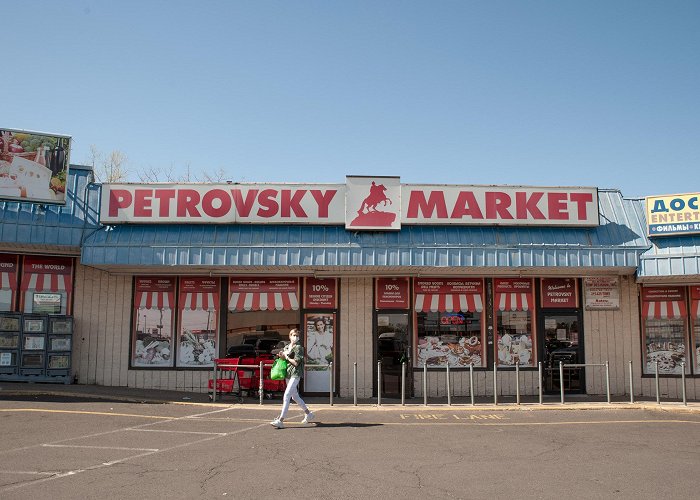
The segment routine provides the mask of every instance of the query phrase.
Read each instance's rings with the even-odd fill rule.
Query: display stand
[[[0,381],[11,381],[49,382],[70,384],[71,355],[73,331],[73,318],[69,316],[54,316],[13,313],[0,313]]]

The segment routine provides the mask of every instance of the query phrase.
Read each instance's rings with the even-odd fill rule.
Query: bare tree
[[[194,182],[209,183],[215,183],[224,182],[231,179],[221,167],[212,172],[204,170],[195,174],[189,162],[184,165],[184,169],[178,169],[173,163],[168,169],[150,166],[138,169],[135,174],[140,183],[158,183],[162,182],[175,183],[190,183]],[[88,157],[88,163],[92,165],[95,176],[98,181],[104,183],[126,182],[130,181],[130,173],[125,166],[128,161],[126,154],[119,150],[114,150],[106,157],[99,151],[95,145],[91,145]],[[178,171],[183,172],[178,175],[173,174]]]
[[[127,162],[127,157],[125,153],[119,150],[112,150],[105,158],[95,145],[90,145],[89,161],[92,165],[94,174],[98,182],[106,183],[123,182],[128,180],[128,171],[125,166]]]

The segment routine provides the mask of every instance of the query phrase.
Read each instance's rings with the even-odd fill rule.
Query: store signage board
[[[620,306],[620,284],[619,277],[614,276],[612,277],[584,277],[584,301],[586,310],[619,310]]]
[[[495,293],[531,293],[533,283],[531,278],[494,278],[494,289]]]
[[[136,223],[175,223],[278,224],[282,223],[305,224],[343,225],[349,230],[399,230],[403,224],[538,226],[571,226],[590,227],[599,225],[598,192],[594,187],[558,187],[427,185],[401,184],[399,177],[378,177],[348,176],[345,184],[106,184],[102,185],[100,221],[105,224]]]
[[[0,129],[0,200],[9,200],[40,203],[65,204],[66,185],[69,169],[70,159],[71,137],[69,136],[15,129]]]
[[[219,289],[219,279],[206,277],[207,278],[191,277],[182,277],[180,280],[180,291],[183,293],[217,293]]]
[[[414,284],[416,294],[480,294],[483,290],[483,280],[476,278],[416,278]]]
[[[541,286],[542,308],[576,308],[578,304],[578,293],[577,280],[572,278],[543,278],[541,281]]]
[[[375,295],[375,309],[400,309],[404,310],[409,309],[410,305],[409,300],[409,278],[377,278],[375,284],[376,284]],[[386,317],[387,324],[378,326],[388,326],[388,317]]]
[[[641,290],[642,296],[642,300],[646,302],[654,302],[679,301],[685,301],[685,287],[681,286],[643,286]]]
[[[646,197],[646,207],[647,229],[649,237],[681,235],[700,234],[700,193],[681,194]]]
[[[66,275],[72,275],[72,259],[68,258],[46,258],[35,256],[24,256],[24,262],[23,271],[25,275],[32,274],[43,274]]]
[[[175,279],[168,277],[140,277],[136,278],[135,287],[137,291],[144,292],[174,292],[175,288]]]
[[[278,277],[261,278],[257,277],[246,278],[232,277],[229,284],[229,293],[247,293],[251,292],[270,293],[297,292],[299,282],[298,278]]]
[[[305,278],[304,283],[304,307],[308,309],[336,309],[337,305],[337,280],[334,278]]]

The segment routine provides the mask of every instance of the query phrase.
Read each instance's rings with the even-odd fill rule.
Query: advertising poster
[[[175,278],[167,277],[145,277],[135,279],[134,315],[135,329],[132,359],[133,366],[162,367],[173,367],[173,362],[172,350],[173,346],[173,330]]]
[[[70,137],[66,136],[11,129],[0,129],[0,199],[47,203],[65,204],[66,181],[69,167]]]
[[[206,367],[213,366],[216,353],[218,324],[219,282],[219,278],[209,277],[202,278],[196,277],[183,277],[180,281],[180,325],[177,366],[190,367]]]
[[[335,314],[304,314],[304,320],[305,338],[304,345],[306,353],[304,384],[304,391],[309,392],[328,392],[330,387],[328,364],[333,361],[335,322]]]
[[[15,306],[15,294],[17,287],[17,263],[18,257],[6,254],[0,254],[0,311],[13,311]]]

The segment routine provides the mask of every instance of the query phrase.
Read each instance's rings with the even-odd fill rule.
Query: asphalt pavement
[[[210,402],[207,394],[92,386],[0,383],[0,498],[215,498],[278,498],[283,495],[313,498],[401,497],[406,498],[560,498],[564,495],[587,498],[696,498],[700,432],[700,404],[613,401],[578,397],[562,406],[557,400],[494,404],[485,400],[474,406],[463,402],[449,406],[438,400],[424,407],[421,400],[411,400],[404,406],[393,400],[379,406],[369,400],[354,406],[352,401],[308,398],[317,418],[313,424],[301,424],[303,413],[293,404],[284,429],[276,430],[268,424],[279,412],[280,400]]]

